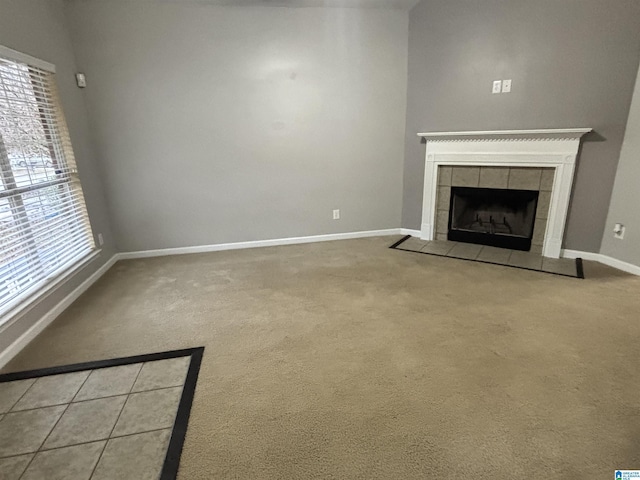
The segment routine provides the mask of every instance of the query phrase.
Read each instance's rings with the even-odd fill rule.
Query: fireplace
[[[451,192],[447,236],[449,240],[527,251],[531,249],[539,192],[531,190],[524,190],[468,187],[457,187],[453,186]]]
[[[591,131],[589,127],[560,129],[448,132],[429,132],[417,134],[426,141],[422,215],[420,238],[424,240],[446,240],[448,236],[449,205],[448,188],[457,186],[519,190],[539,190],[531,247],[531,253],[540,253],[545,257],[559,258],[561,251],[574,173],[581,137]],[[458,184],[449,172],[453,169],[457,171],[462,166],[466,171],[457,176]],[[452,178],[450,183],[443,182],[442,178]],[[539,177],[534,169],[543,170]],[[508,168],[509,174],[503,174]]]

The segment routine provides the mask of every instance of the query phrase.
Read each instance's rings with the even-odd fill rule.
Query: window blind
[[[34,293],[49,281],[87,256],[95,247],[69,136],[54,78],[53,68],[47,68],[47,64],[18,53],[14,56],[7,48],[0,48],[0,316]]]

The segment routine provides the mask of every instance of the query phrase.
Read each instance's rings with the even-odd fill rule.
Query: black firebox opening
[[[452,187],[449,215],[448,232],[448,240],[480,244],[526,251],[531,250],[531,244],[539,192],[527,190],[514,190],[483,188],[459,187]]]

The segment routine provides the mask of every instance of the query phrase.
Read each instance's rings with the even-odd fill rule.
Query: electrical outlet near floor
[[[624,224],[616,223],[614,227],[614,237],[618,239],[623,239],[624,237],[625,232],[625,228]]]
[[[334,209],[333,212],[333,219],[335,220],[340,219],[340,210],[338,209]]]

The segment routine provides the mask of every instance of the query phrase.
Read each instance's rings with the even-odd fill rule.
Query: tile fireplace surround
[[[581,137],[592,130],[588,128],[572,128],[574,129],[448,132],[418,133],[426,140],[425,171],[421,233],[422,240],[434,240],[446,233],[444,216],[448,214],[448,207],[444,207],[446,200],[446,187],[451,185],[448,175],[454,175],[467,186],[483,186],[488,182],[499,182],[494,188],[516,188],[542,191],[534,234],[534,250],[546,257],[559,258],[561,250],[576,161]]]

